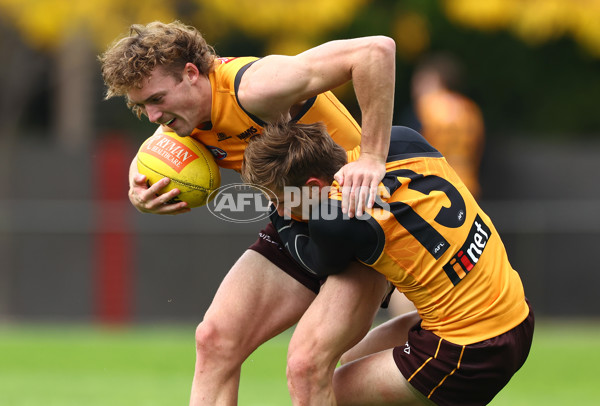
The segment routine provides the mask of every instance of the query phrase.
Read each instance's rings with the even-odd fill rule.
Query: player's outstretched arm
[[[171,182],[169,178],[164,178],[149,187],[145,175],[139,173],[137,169],[137,154],[130,165],[129,178],[129,191],[128,195],[131,202],[136,209],[142,213],[163,214],[173,215],[185,213],[191,210],[185,201],[171,204],[167,203],[181,192],[177,188],[162,194],[158,192]]]

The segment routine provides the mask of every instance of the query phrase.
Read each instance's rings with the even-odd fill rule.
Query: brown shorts
[[[526,360],[531,346],[534,328],[534,316],[531,307],[529,315],[522,323],[511,330],[496,337],[477,343],[463,346],[453,344],[422,328],[419,323],[411,328],[406,345],[394,348],[393,353],[395,362],[406,379],[418,390],[436,404],[442,406],[471,406],[488,404],[493,398],[509,381]]]
[[[259,236],[256,242],[248,248],[259,253],[310,290],[318,294],[321,285],[327,278],[320,278],[308,272],[294,260],[282,243],[276,230],[272,224],[268,223],[266,227],[259,232]]]

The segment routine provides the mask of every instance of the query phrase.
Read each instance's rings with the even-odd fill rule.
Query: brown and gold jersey
[[[423,327],[456,344],[470,344],[501,334],[520,323],[528,314],[522,283],[510,264],[503,244],[489,217],[483,212],[467,189],[443,157],[423,156],[389,161],[384,183],[392,196],[370,211],[373,226],[385,237],[379,248],[379,256],[368,264],[383,274],[414,303],[421,316]]]
[[[509,262],[505,249],[497,230],[443,156],[414,131],[404,127],[393,127],[386,174],[382,183],[390,194],[379,199],[374,208],[367,210],[367,215],[359,219],[343,217],[340,207],[341,191],[334,182],[327,200],[329,207],[320,207],[320,217],[309,219],[308,230],[298,230],[295,235],[284,235],[294,232],[293,227],[277,227],[285,232],[280,234],[300,263],[316,274],[334,273],[343,270],[349,260],[356,259],[380,272],[413,302],[422,319],[422,327],[451,342],[462,345],[475,343],[501,334],[515,327],[525,319],[529,312],[520,278]],[[350,161],[357,156],[358,148],[348,153]]]
[[[219,166],[236,170],[240,170],[245,148],[250,138],[261,132],[265,123],[260,119],[245,111],[238,101],[237,90],[243,74],[248,67],[259,58],[251,57],[240,57],[236,58],[219,58],[214,69],[209,75],[212,91],[211,127],[204,129],[195,129],[191,136],[207,146],[214,156]],[[323,122],[334,140],[348,151],[360,143],[360,127],[347,110],[331,92],[326,92],[306,101],[301,110],[293,119],[301,123]]]

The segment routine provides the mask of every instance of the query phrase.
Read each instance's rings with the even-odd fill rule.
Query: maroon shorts
[[[272,223],[268,223],[266,227],[259,232],[259,236],[256,242],[252,244],[249,248],[259,253],[310,290],[318,294],[321,285],[327,278],[320,278],[306,271],[302,266],[298,264],[288,252],[280,239],[278,234]]]
[[[406,345],[394,348],[393,353],[395,362],[406,379],[418,390],[436,404],[442,406],[471,406],[488,404],[493,398],[509,381],[526,360],[531,346],[534,328],[534,315],[530,306],[530,313],[522,323],[509,331],[496,337],[477,343],[463,346],[453,344],[422,328],[419,323],[411,328]]]

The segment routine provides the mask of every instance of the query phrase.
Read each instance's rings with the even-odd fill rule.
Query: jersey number
[[[403,185],[397,177],[409,178],[411,181],[408,188],[429,196],[432,191],[441,191],[447,196],[451,203],[450,207],[442,207],[437,214],[434,221],[443,226],[450,228],[457,228],[464,224],[466,217],[466,208],[464,200],[459,191],[449,182],[445,179],[435,175],[422,175],[407,169],[402,169],[389,172],[383,180],[383,184],[390,190],[390,195]],[[437,261],[450,246],[446,239],[434,228],[407,204],[402,202],[390,202],[389,210],[400,224],[422,245]]]

